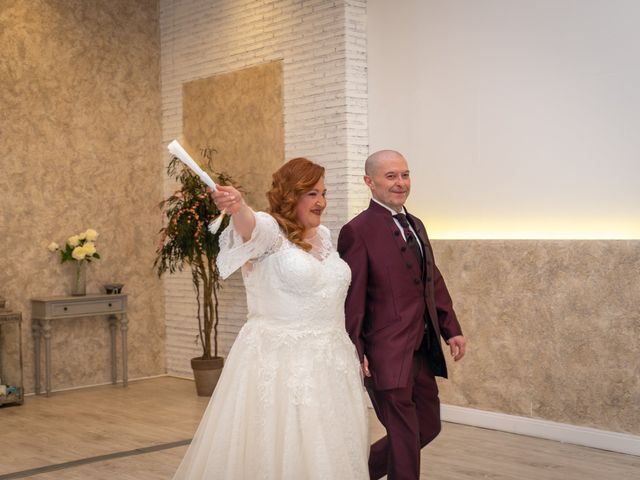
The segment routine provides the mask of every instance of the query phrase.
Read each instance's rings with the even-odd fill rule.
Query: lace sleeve
[[[244,242],[240,236],[233,227],[233,222],[223,231],[220,237],[220,251],[217,258],[217,265],[221,278],[225,279],[248,261],[258,258],[270,252],[276,245],[279,238],[280,230],[278,225],[274,218],[263,212],[255,212],[256,224],[251,237],[248,241]]]

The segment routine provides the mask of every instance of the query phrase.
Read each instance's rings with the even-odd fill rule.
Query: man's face
[[[385,205],[400,213],[404,204],[409,196],[411,183],[407,161],[401,155],[395,154],[391,154],[379,160],[370,176],[366,175],[363,177],[365,182],[370,189],[374,198]]]

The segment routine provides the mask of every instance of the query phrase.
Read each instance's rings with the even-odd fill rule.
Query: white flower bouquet
[[[85,265],[95,259],[100,259],[100,255],[97,252],[95,244],[99,233],[92,229],[87,229],[86,231],[72,236],[67,239],[66,245],[62,249],[57,243],[52,242],[48,245],[48,249],[52,252],[60,252],[61,264],[72,260],[75,264],[75,273],[71,293],[73,295],[85,295],[86,291],[86,272]]]
[[[100,256],[97,252],[95,244],[99,233],[92,229],[87,229],[86,231],[72,236],[68,238],[65,247],[61,248],[56,242],[52,242],[48,245],[48,249],[52,252],[60,251],[61,263],[74,260],[78,262],[86,261],[90,262],[94,259],[100,259]]]

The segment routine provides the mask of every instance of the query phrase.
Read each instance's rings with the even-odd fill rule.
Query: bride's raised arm
[[[224,209],[231,217],[231,222],[228,228],[223,231],[220,236],[220,251],[217,257],[217,264],[221,278],[225,278],[248,262],[258,259],[270,253],[275,247],[279,238],[279,228],[275,219],[265,212],[255,212],[244,202],[240,193],[235,188],[228,186],[219,186],[218,191],[211,193],[219,209]]]
[[[242,237],[243,241],[248,241],[251,237],[256,224],[254,212],[244,201],[242,195],[238,190],[231,186],[218,186],[216,191],[212,192],[212,196],[217,207],[231,216],[234,228],[238,234]]]

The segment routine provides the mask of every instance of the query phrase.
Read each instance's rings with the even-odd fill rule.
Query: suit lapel
[[[388,210],[372,200],[370,200],[369,210],[379,218],[379,223],[384,224],[384,228],[388,231],[390,236],[399,250],[406,244],[391,214]]]
[[[407,216],[408,220],[419,238],[423,246],[426,246],[428,243],[428,238],[425,230],[420,226],[421,222],[418,221],[416,217],[407,212]]]
[[[417,235],[420,242],[421,242],[423,255],[423,270],[426,280],[432,276],[430,270],[433,264],[433,260],[431,254],[428,238],[425,230],[421,226],[421,222],[415,217],[408,212],[407,213],[407,218]]]

